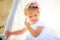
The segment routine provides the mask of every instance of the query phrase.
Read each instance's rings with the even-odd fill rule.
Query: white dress
[[[39,21],[38,21],[34,24],[30,26],[32,27],[35,31],[38,26],[43,26],[43,30],[42,31],[38,37],[34,37],[29,33],[26,38],[26,40],[56,40],[56,37],[50,34],[46,27],[45,26],[43,22]]]

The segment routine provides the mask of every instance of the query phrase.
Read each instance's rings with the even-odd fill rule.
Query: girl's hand
[[[27,18],[26,18],[24,23],[26,27],[30,27],[30,23],[28,21],[27,23]]]
[[[8,30],[5,34],[7,38],[7,39],[11,36],[11,32],[9,31]]]

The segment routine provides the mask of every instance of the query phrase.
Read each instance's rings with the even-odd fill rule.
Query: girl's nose
[[[34,20],[37,18],[33,17],[31,18]]]

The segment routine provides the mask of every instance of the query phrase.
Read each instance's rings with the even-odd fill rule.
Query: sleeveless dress
[[[44,24],[44,23],[39,20],[35,23],[36,24],[31,25],[32,29],[37,30],[35,29],[39,26],[43,26],[43,30],[42,31],[39,35],[40,36],[34,37],[29,33],[28,35],[27,33],[26,40],[57,40],[55,36],[54,37],[51,33],[50,34],[48,29],[47,31],[47,29]]]

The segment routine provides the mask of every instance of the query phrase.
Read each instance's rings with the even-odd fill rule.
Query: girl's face
[[[34,24],[35,23],[38,21],[39,17],[39,12],[35,11],[30,11],[32,12],[28,12],[27,17],[29,18],[30,22]]]

